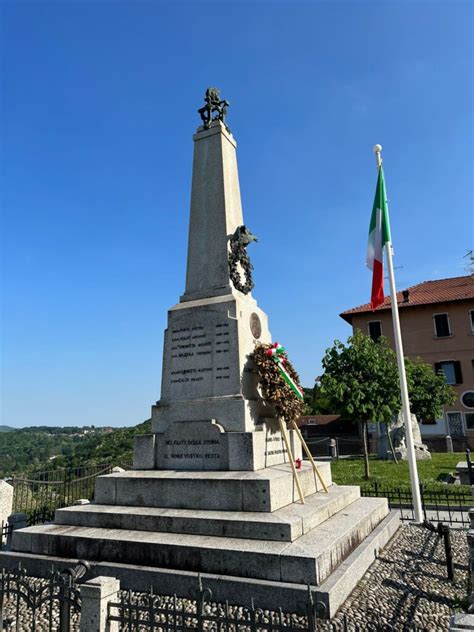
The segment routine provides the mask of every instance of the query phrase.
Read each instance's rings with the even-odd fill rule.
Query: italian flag
[[[384,176],[382,166],[379,166],[378,177],[369,230],[368,242],[366,260],[367,265],[373,273],[371,299],[371,307],[374,310],[384,302],[384,283],[383,260],[383,249],[386,243],[391,240]]]

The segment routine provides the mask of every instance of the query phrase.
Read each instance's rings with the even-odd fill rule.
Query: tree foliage
[[[50,470],[96,464],[109,463],[116,465],[132,461],[134,435],[150,432],[150,422],[148,421],[133,427],[112,429],[88,427],[64,428],[47,426],[26,428],[0,433],[0,478],[8,476],[29,474],[38,471]]]
[[[411,412],[416,415],[418,421],[425,420],[430,421],[442,417],[443,406],[453,404],[456,400],[457,396],[455,391],[451,386],[447,384],[444,376],[440,374],[436,374],[431,366],[425,363],[419,358],[414,361],[405,358],[405,364],[409,394]]]
[[[368,422],[380,422],[391,423],[401,408],[400,389],[396,356],[385,338],[374,341],[357,329],[353,336],[349,338],[346,345],[336,340],[332,348],[327,349],[323,362],[324,373],[321,379],[321,395],[329,401],[333,412],[341,415],[344,419],[356,421],[360,424],[366,463],[366,477],[370,476],[366,444],[366,430]],[[443,407],[454,402],[456,398],[455,392],[445,381],[444,377],[435,373],[430,365],[424,363],[418,358],[415,362],[405,358],[406,370],[411,412],[417,416],[418,421],[435,419],[441,416]]]
[[[331,348],[327,349],[322,363],[324,371],[321,381],[321,393],[329,402],[332,407],[332,412],[339,414],[346,419],[361,422],[389,422],[401,408],[397,367],[395,354],[384,339],[375,342],[357,329],[345,344],[337,340]]]
[[[312,388],[304,388],[304,393],[305,415],[319,415],[332,414],[333,410],[332,404],[326,396],[322,392],[320,384],[318,383]]]

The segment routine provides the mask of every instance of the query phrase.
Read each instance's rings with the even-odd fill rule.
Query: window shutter
[[[447,337],[451,335],[449,324],[448,314],[444,313],[434,315],[435,329],[436,337]]]
[[[454,361],[454,367],[456,384],[463,384],[461,367],[460,361]]]
[[[380,339],[381,335],[381,322],[379,321],[369,321],[368,326],[369,331],[369,335],[372,339],[375,343],[376,342]]]

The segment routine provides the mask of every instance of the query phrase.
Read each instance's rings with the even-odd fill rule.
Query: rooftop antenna
[[[468,261],[466,264],[464,269],[472,276],[474,276],[474,251],[469,249],[463,257],[463,259],[468,259]]]
[[[403,269],[403,266],[394,266],[393,270],[394,269],[395,270],[399,269]],[[387,276],[384,276],[384,279],[389,279],[389,278],[388,274]]]

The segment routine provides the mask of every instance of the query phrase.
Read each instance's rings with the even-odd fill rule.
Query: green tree
[[[331,414],[332,410],[331,403],[322,391],[319,379],[318,380],[313,388],[304,388],[304,402],[306,407],[305,412],[306,415],[318,415]]]
[[[410,403],[410,411],[416,416],[418,421],[425,420],[434,420],[440,417],[442,414],[444,406],[453,404],[457,398],[456,392],[451,386],[447,384],[444,375],[435,373],[431,365],[425,363],[419,358],[413,361],[405,357],[405,363]]]
[[[321,381],[321,393],[328,401],[334,412],[341,415],[345,419],[357,422],[364,447],[365,478],[369,479],[370,475],[367,440],[367,422],[389,422],[401,407],[397,367],[395,354],[382,337],[377,343],[357,329],[353,336],[349,338],[346,345],[337,340],[331,348],[327,349],[322,364],[324,371]]]

